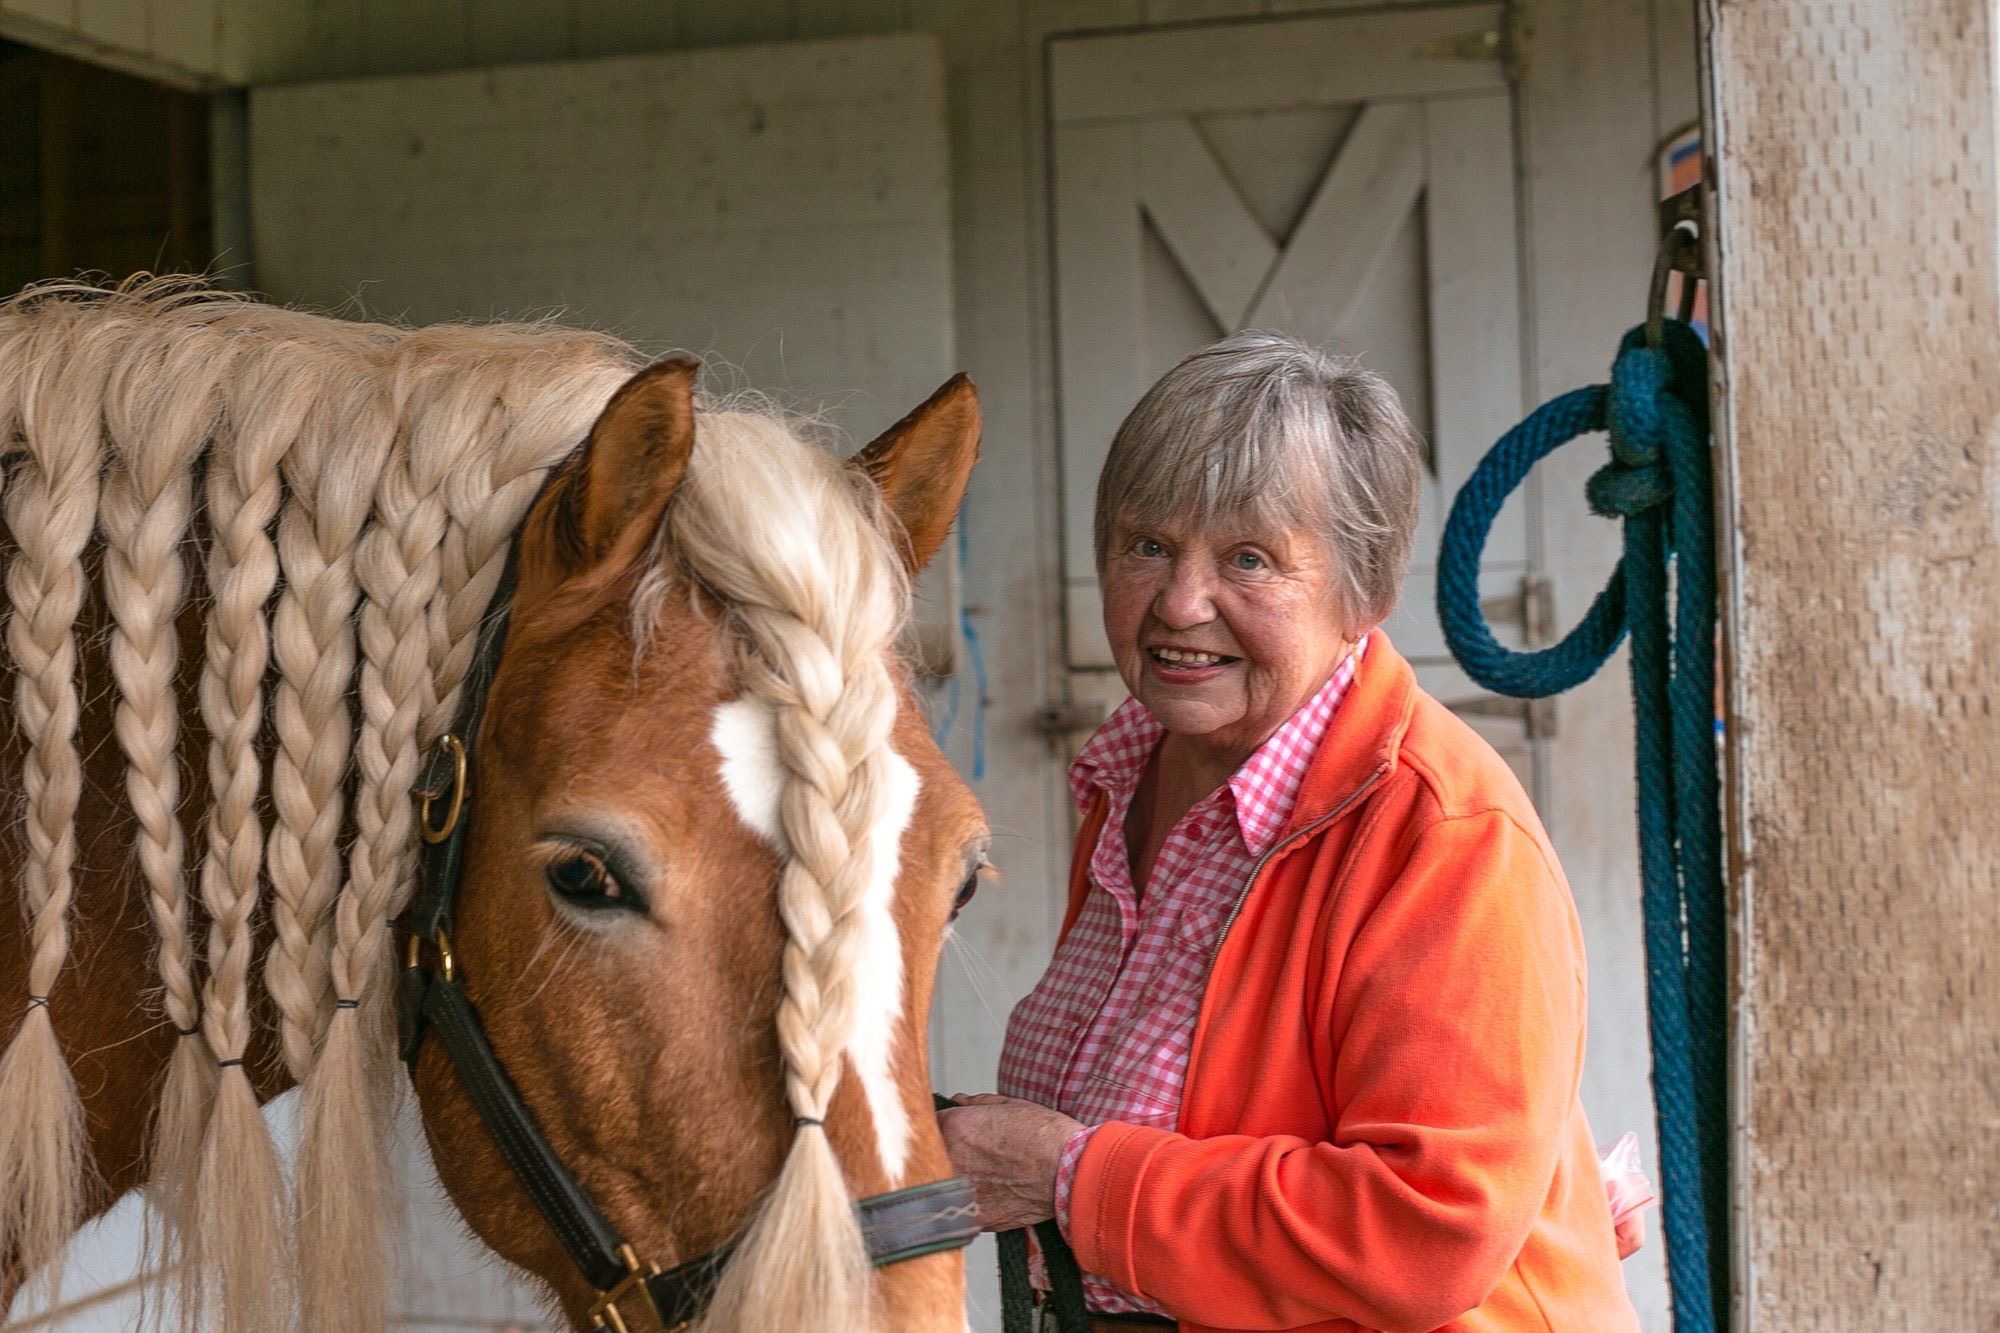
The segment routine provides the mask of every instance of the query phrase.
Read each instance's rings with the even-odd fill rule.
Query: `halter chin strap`
[[[399,1052],[413,1074],[427,1034],[435,1033],[495,1145],[536,1207],[599,1297],[591,1309],[592,1328],[630,1333],[625,1312],[641,1297],[662,1329],[683,1330],[702,1314],[736,1243],[665,1271],[641,1258],[615,1229],[560,1159],[488,1041],[451,948],[449,924],[463,865],[470,810],[470,754],[505,640],[515,573],[511,558],[466,680],[458,727],[435,747],[420,786],[419,825],[424,844],[418,893],[399,923],[409,939],[398,991]],[[980,1232],[972,1185],[960,1178],[949,1178],[861,1200],[855,1207],[870,1260],[877,1267],[964,1247]]]

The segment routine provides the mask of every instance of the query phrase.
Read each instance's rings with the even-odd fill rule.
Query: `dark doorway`
[[[0,185],[0,294],[11,293],[30,281],[93,272],[120,278],[137,271],[174,272],[201,271],[212,259],[208,128],[209,98],[5,41],[0,43]]]

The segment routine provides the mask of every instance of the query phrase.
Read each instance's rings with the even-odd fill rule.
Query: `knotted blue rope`
[[[1638,811],[1654,1088],[1659,1132],[1664,1227],[1676,1333],[1711,1333],[1727,1324],[1729,1294],[1726,950],[1714,720],[1715,568],[1705,349],[1686,323],[1666,321],[1660,347],[1649,346],[1640,327],[1623,338],[1609,384],[1575,390],[1538,409],[1497,443],[1456,497],[1445,530],[1438,575],[1438,607],[1447,641],[1461,665],[1484,688],[1515,697],[1538,698],[1568,690],[1596,673],[1629,631],[1637,733]],[[1513,652],[1496,641],[1479,606],[1478,573],[1484,544],[1503,503],[1539,459],[1581,434],[1604,430],[1610,433],[1612,461],[1589,480],[1586,494],[1595,513],[1625,520],[1624,550],[1619,567],[1576,628],[1552,648]]]

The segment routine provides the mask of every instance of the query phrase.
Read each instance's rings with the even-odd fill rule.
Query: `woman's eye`
[[[576,906],[588,908],[614,907],[640,910],[641,905],[599,858],[586,853],[574,853],[552,862],[546,872],[548,884],[558,897]]]
[[[1166,554],[1166,549],[1163,544],[1152,538],[1139,538],[1134,543],[1132,549],[1134,554],[1146,558],[1157,558]]]
[[[1242,551],[1235,554],[1232,558],[1233,565],[1240,570],[1248,572],[1254,572],[1264,570],[1267,566],[1263,557],[1254,551]]]

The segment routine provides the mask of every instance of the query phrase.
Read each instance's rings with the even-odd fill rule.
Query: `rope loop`
[[[1706,436],[1706,350],[1688,325],[1668,320],[1662,347],[1648,346],[1641,327],[1623,338],[1609,386],[1587,386],[1551,400],[1505,434],[1484,458],[1454,500],[1445,529],[1438,574],[1438,609],[1446,639],[1455,657],[1479,686],[1515,698],[1541,698],[1564,692],[1591,678],[1617,648],[1625,633],[1625,578],[1616,570],[1577,626],[1556,645],[1527,653],[1507,648],[1494,634],[1480,605],[1479,570],[1486,542],[1504,504],[1540,460],[1582,435],[1608,431],[1613,458],[1589,480],[1586,491],[1592,510],[1603,517],[1628,518],[1670,507],[1673,495],[1669,454],[1676,439],[1702,449]]]
[[[1550,401],[1508,432],[1480,463],[1452,504],[1438,569],[1438,609],[1448,644],[1463,667],[1484,688],[1512,697],[1533,698],[1559,693],[1589,678],[1617,646],[1624,632],[1623,585],[1615,577],[1581,621],[1559,644],[1526,654],[1506,648],[1496,639],[1480,605],[1479,568],[1486,541],[1505,501],[1542,458],[1580,435],[1605,429],[1608,392],[1603,386],[1588,386]]]

